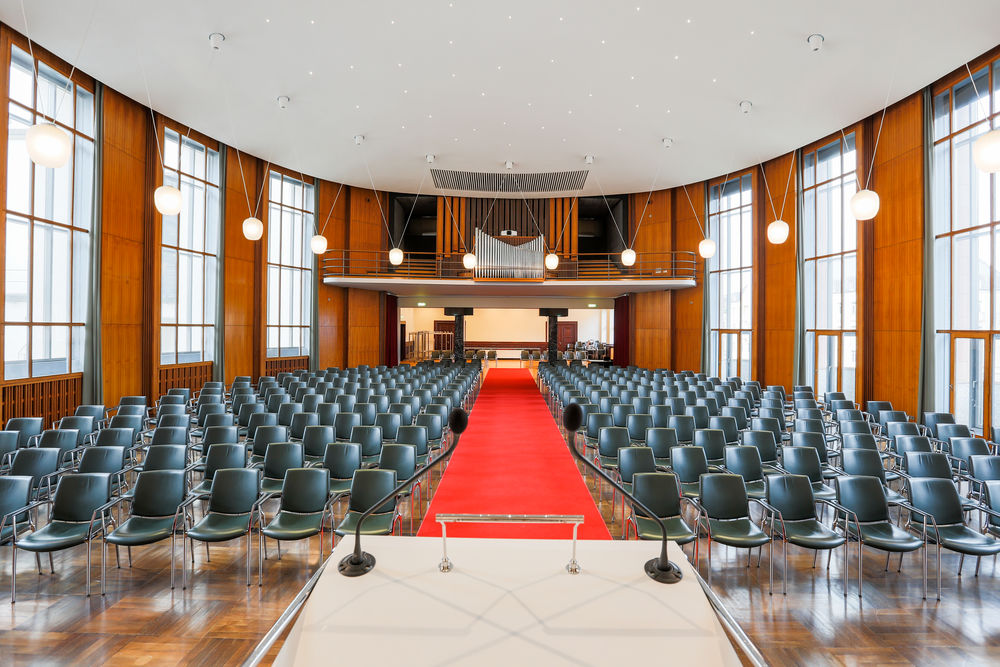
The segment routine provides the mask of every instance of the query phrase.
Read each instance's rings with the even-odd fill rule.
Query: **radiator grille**
[[[473,192],[508,193],[535,193],[581,191],[589,174],[587,170],[561,172],[527,173],[503,172],[477,172],[431,169],[435,187],[439,189]]]

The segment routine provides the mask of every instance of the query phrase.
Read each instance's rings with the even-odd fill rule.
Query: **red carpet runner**
[[[490,369],[470,416],[469,425],[447,468],[418,532],[419,536],[441,536],[441,526],[433,520],[437,513],[529,514],[582,514],[586,518],[577,535],[582,539],[610,539],[610,534],[528,369]],[[478,524],[448,524],[448,536],[464,537],[569,539],[572,534],[572,525]]]

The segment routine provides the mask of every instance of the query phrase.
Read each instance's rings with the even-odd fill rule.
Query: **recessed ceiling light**
[[[360,105],[355,105],[356,110],[357,109],[360,109]]]
[[[640,105],[639,104],[635,104],[635,108],[638,109],[639,109]]]
[[[593,93],[591,92],[589,92],[588,95],[588,97],[593,97]]]
[[[432,114],[428,114],[428,119],[431,119],[432,118]]]
[[[669,107],[666,111],[667,114],[670,114],[671,113],[671,109]]]
[[[571,108],[567,113],[571,115],[573,112]]]
[[[454,41],[453,40],[449,40],[449,45],[453,45],[454,43]]]
[[[351,64],[350,66],[349,64],[349,69],[351,70],[355,70],[353,69],[355,68],[353,64]]]
[[[501,123],[505,126],[508,124],[506,123],[508,122],[504,121]]]
[[[390,24],[394,25],[395,23],[395,21],[394,20],[390,20]]]
[[[310,24],[315,24],[315,20],[310,20]]]
[[[404,89],[403,92],[405,94],[407,94],[408,93],[408,89]]]
[[[679,60],[679,55],[675,55],[674,58],[675,61]]]
[[[561,22],[565,21],[564,20],[564,17],[561,17],[560,15],[559,20]]]
[[[551,60],[550,58],[550,63],[554,63],[555,61],[555,60],[553,57]]]
[[[313,76],[314,72],[312,71],[310,71],[308,72],[309,76]]]
[[[402,130],[405,130],[406,128],[405,124],[404,126],[403,124],[401,127]]]
[[[453,137],[453,141],[456,142],[460,141],[459,140],[459,138],[457,137]]]
[[[453,78],[455,78],[456,77],[456,73],[452,73],[451,76]]]
[[[512,19],[512,15],[508,15],[507,17],[509,21],[510,20]]]
[[[508,143],[507,146],[510,147],[513,145],[510,143]]]
[[[265,20],[266,23],[269,23],[270,21],[269,17],[268,19],[267,17]]]
[[[481,96],[484,97],[485,97],[486,94],[485,91],[481,91]]]
[[[397,65],[400,69],[403,66],[402,63],[397,63]]]
[[[755,35],[755,31],[753,30],[751,30],[750,33],[751,36],[754,36]]]
[[[568,140],[565,138],[566,137],[562,138],[562,142],[564,142],[564,143]]]
[[[541,130],[545,130],[545,126],[541,126]]]
[[[596,308],[598,304],[594,303],[588,303],[588,308]],[[638,7],[637,10],[638,12]]]
[[[601,42],[602,45],[606,44],[606,40],[602,39]]]
[[[634,75],[630,75],[630,80],[634,80],[635,78],[635,76]]]
[[[502,68],[501,65],[497,65],[497,69],[499,72]]]
[[[717,81],[716,77],[715,79],[714,77],[712,80],[713,83],[716,83]]]
[[[424,307],[426,306],[426,302],[420,301],[421,302],[417,302],[417,306],[420,307]]]
[[[617,130],[619,133],[623,131],[623,130],[620,126]]]
[[[472,128],[472,132],[477,132],[477,128]]]
[[[688,18],[686,21],[689,25],[692,21],[692,19]]]
[[[533,106],[533,103],[529,101],[527,104],[530,108],[531,107]]]

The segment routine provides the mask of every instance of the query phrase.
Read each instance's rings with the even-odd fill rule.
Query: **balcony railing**
[[[401,278],[421,280],[459,279],[482,280],[474,277],[474,271],[466,268],[461,254],[406,252],[402,264],[395,266],[389,263],[389,251],[329,250],[320,259],[320,270],[323,278]],[[634,265],[626,268],[621,262],[619,253],[581,253],[571,257],[561,257],[557,269],[545,271],[545,280],[592,280],[596,281],[617,280],[695,280],[698,266],[695,253],[688,251],[637,252]]]

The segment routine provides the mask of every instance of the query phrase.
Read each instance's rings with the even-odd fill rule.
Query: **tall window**
[[[221,207],[219,192],[220,169],[218,152],[165,127],[163,149],[163,184],[180,188],[183,206],[179,215],[162,216],[160,340],[160,364],[168,364],[212,361],[215,343]]]
[[[852,401],[855,395],[857,343],[857,222],[851,214],[849,203],[857,188],[855,136],[852,132],[812,150],[803,152],[801,170],[803,208],[801,212],[804,267],[805,352],[807,375],[816,392],[843,391]]]
[[[16,46],[12,46],[9,76],[6,205],[4,267],[4,380],[83,372],[84,348],[90,262],[90,232],[93,214],[95,105],[93,93]],[[52,120],[73,138],[74,148],[66,165],[56,170],[33,164],[29,159],[25,142],[26,132],[36,121]],[[32,73],[37,65],[37,83]]]
[[[268,357],[285,357],[309,355],[312,276],[312,255],[308,242],[314,227],[314,189],[311,184],[271,171],[269,178],[269,186],[266,344]]]
[[[752,173],[747,173],[710,186],[709,223],[709,234],[716,244],[716,253],[708,262],[710,286],[711,371],[722,377],[738,376],[750,380],[751,368],[752,309],[753,217]]]
[[[935,240],[934,260],[935,380],[937,409],[954,412],[957,421],[980,433],[990,426],[1000,426],[1000,230],[997,200],[997,179],[977,169],[972,158],[972,146],[979,136],[998,126],[1000,98],[1000,61],[995,61],[974,71],[975,87],[967,75],[936,91],[933,100],[932,215]]]

